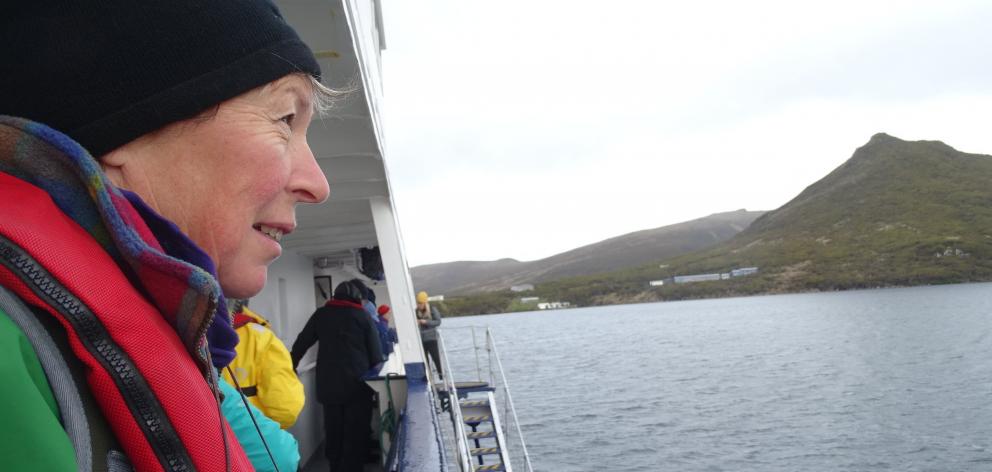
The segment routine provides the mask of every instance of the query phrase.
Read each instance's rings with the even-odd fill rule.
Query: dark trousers
[[[362,472],[369,453],[374,393],[364,382],[346,404],[328,403],[323,404],[324,413],[325,441],[325,455],[330,463],[330,472]]]
[[[438,373],[439,379],[443,379],[443,373],[438,344],[437,340],[427,340],[423,341],[423,349],[433,361],[435,367]],[[425,358],[425,366],[429,366],[427,361]]]

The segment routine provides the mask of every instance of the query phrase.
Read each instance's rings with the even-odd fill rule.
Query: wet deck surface
[[[323,445],[322,443],[321,445],[314,453],[309,462],[302,466],[300,470],[303,472],[325,472],[329,471],[329,463],[324,454]],[[377,464],[366,464],[363,472],[383,472],[383,468]]]

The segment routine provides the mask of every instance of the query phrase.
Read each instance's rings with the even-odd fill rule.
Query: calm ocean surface
[[[536,471],[991,471],[992,461],[992,284],[962,285],[659,303],[445,319],[443,328],[486,324],[493,328]],[[475,375],[474,357],[457,363]],[[456,344],[457,329],[444,334],[449,344]]]

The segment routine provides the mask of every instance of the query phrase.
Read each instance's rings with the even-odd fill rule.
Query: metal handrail
[[[481,378],[481,369],[479,356],[478,349],[473,349],[475,355],[476,365],[477,377]],[[477,345],[476,334],[475,328],[472,331],[473,347]]]
[[[490,328],[486,326],[467,326],[463,327],[444,327],[443,331],[460,330],[472,330],[472,349],[476,351],[477,374],[479,382],[483,380],[479,366],[478,351],[484,347],[487,351],[489,375],[488,384],[496,387],[494,371],[498,371],[502,385],[497,388],[502,391],[505,400],[502,410],[502,416],[508,420],[503,426],[504,431],[509,421],[513,421],[516,432],[516,437],[519,441],[527,472],[533,472],[533,468],[513,402],[509,387],[498,351],[495,345],[495,340]],[[485,329],[486,335],[485,345],[480,346],[475,335],[477,329]],[[447,359],[447,351],[442,356],[448,372],[445,380],[454,376]],[[469,348],[457,348],[454,352],[467,350]],[[502,444],[504,448],[512,449],[509,444]],[[506,464],[508,471],[511,464]],[[492,408],[499,407],[493,403]],[[461,433],[456,430],[456,434]]]
[[[487,339],[496,360],[499,374],[501,378],[506,399],[517,433],[527,469],[528,472],[532,472],[533,468],[530,459],[514,406],[509,388],[495,342],[489,327],[486,328]]]
[[[453,418],[454,425],[459,458],[459,464],[463,472],[470,472],[474,470],[471,464],[471,455],[468,447],[462,414],[457,391],[453,377],[453,372],[449,363],[442,334],[437,332],[438,342],[443,364],[443,369],[448,374],[444,376],[444,383],[448,397],[449,411]]]
[[[476,336],[476,330],[485,327],[479,326],[466,326],[464,327],[445,327],[444,331],[463,330],[470,330],[472,337],[472,346],[460,347],[447,351],[450,352],[454,352],[473,351],[476,363],[476,371],[477,379],[482,381],[481,364],[479,356],[479,348]],[[492,375],[491,356],[490,354],[489,359],[490,385],[492,382]]]

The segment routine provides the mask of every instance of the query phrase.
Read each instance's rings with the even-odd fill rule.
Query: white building
[[[714,281],[721,280],[721,273],[710,273],[708,274],[701,274],[678,276],[674,276],[674,283],[678,284],[699,282],[706,281]]]
[[[570,306],[570,302],[564,302],[556,301],[554,302],[546,302],[538,303],[538,309],[542,310],[567,308]]]
[[[530,291],[534,290],[534,285],[532,284],[523,284],[519,285],[515,285],[510,287],[511,292],[517,292]]]
[[[651,280],[653,281],[649,281],[649,286],[655,287],[662,286],[665,284],[665,280]]]
[[[744,268],[735,269],[730,272],[731,276],[736,277],[750,275],[757,273],[760,270],[756,267],[746,267]]]

